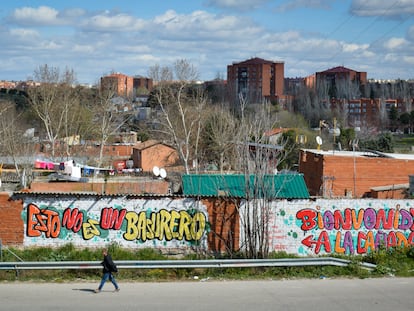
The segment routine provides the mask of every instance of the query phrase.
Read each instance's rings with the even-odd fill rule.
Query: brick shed
[[[179,161],[179,157],[177,151],[173,148],[167,145],[155,140],[149,140],[142,143],[136,144],[133,148],[133,153],[132,158],[134,163],[134,167],[141,168],[145,172],[152,172],[153,167],[157,166],[161,168],[176,166]]]
[[[331,151],[326,151],[310,149],[304,149],[300,151],[299,164],[299,172],[303,173],[305,181],[311,196],[336,197],[370,197],[372,188],[388,186],[392,188],[395,185],[407,184],[409,180],[409,175],[414,174],[414,155],[410,154],[397,154],[373,152]]]

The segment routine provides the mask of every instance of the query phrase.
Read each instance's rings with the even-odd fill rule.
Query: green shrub
[[[188,268],[166,269],[120,269],[117,276],[120,280],[143,281],[162,281],[188,279],[205,279],[209,278],[242,280],[247,279],[259,279],[268,278],[272,279],[291,278],[319,278],[342,277],[355,277],[362,278],[387,275],[406,276],[414,276],[414,247],[388,249],[381,248],[374,252],[361,256],[334,255],[334,257],[350,260],[350,264],[345,267],[327,266],[286,267],[222,268]],[[19,261],[16,256],[25,261],[100,261],[102,257],[102,248],[77,248],[73,245],[69,244],[56,248],[45,247],[41,248],[10,249],[10,251],[3,250],[3,261]],[[61,282],[75,280],[99,280],[102,271],[98,269],[81,269],[79,270],[26,270],[18,271],[0,270],[0,280],[29,280]],[[135,249],[122,248],[117,244],[110,244],[108,248],[114,260],[172,260],[167,256],[163,255],[159,250],[151,248]],[[274,252],[269,255],[269,259],[294,258],[300,257],[282,252]],[[360,262],[368,262],[377,265],[372,271],[361,267]],[[186,255],[183,259],[192,260],[199,259],[199,254]],[[203,255],[204,259],[214,257]]]

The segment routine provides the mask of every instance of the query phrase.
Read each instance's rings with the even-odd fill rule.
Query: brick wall
[[[24,237],[24,226],[23,221],[21,215],[23,208],[23,204],[21,200],[11,200],[9,193],[3,192],[0,195],[0,240],[3,245],[22,245]]]
[[[211,231],[208,236],[208,247],[210,251],[217,252],[225,252],[231,250],[239,250],[240,226],[239,216],[237,207],[235,201],[215,198],[206,200],[202,200],[207,207],[209,218],[209,222],[211,227]]]
[[[85,182],[87,183],[79,182],[32,182],[30,188],[29,192],[95,192],[99,194],[118,194],[122,193],[127,194],[143,194],[147,193],[160,194],[167,194],[170,185],[168,181],[162,180],[150,180],[143,182],[106,182],[102,181],[94,182]]]
[[[384,186],[409,183],[409,175],[414,174],[414,161],[410,160],[387,158],[354,156],[341,156],[340,153],[336,154],[321,154],[313,152],[301,151],[299,171],[304,174],[304,178],[309,191],[311,195],[321,195],[335,197],[345,197],[348,191],[356,197],[361,197],[368,196],[371,192],[372,187]]]

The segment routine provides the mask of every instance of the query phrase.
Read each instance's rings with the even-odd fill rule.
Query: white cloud
[[[362,45],[353,43],[349,44],[347,43],[343,43],[342,48],[343,46],[343,52],[346,53],[360,53],[369,48],[369,46],[368,44],[364,44]]]
[[[408,42],[403,38],[391,38],[384,43],[384,47],[390,50],[393,50],[401,48],[407,45]]]
[[[407,36],[410,40],[414,41],[414,26],[412,26],[408,29]]]
[[[268,0],[208,0],[205,5],[228,9],[240,10],[242,11],[255,9],[268,2],[270,1]]]
[[[293,10],[301,8],[314,8],[325,9],[329,9],[332,3],[332,0],[295,0],[293,1],[287,1],[277,7],[277,10],[282,12],[287,11]]]
[[[89,31],[106,31],[110,32],[117,31],[121,31],[125,32],[130,31],[136,31],[143,28],[145,24],[143,21],[132,16],[127,14],[119,14],[113,15],[107,14],[93,15],[89,20],[85,21],[82,26],[85,29]]]
[[[58,50],[62,48],[63,46],[62,44],[55,41],[42,41],[38,47],[39,48],[41,48],[43,50]]]
[[[155,17],[153,21],[154,25],[149,26],[153,29],[153,32],[157,32],[162,38],[174,40],[179,38],[198,42],[204,39],[212,39],[214,40],[221,39],[244,40],[249,36],[256,35],[262,31],[261,27],[256,26],[252,21],[246,18],[239,18],[235,16],[225,15],[217,15],[202,11],[196,11],[187,15],[179,14],[172,10],[168,10],[165,14]]]
[[[396,18],[410,16],[414,15],[414,0],[400,0],[396,1],[382,0],[353,0],[350,11],[354,14],[360,16],[381,16],[385,17]]]
[[[112,11],[91,12],[80,9],[67,9],[59,11],[46,6],[35,8],[18,8],[0,27],[2,38],[2,47],[0,57],[8,61],[13,57],[25,57],[29,59],[18,69],[25,72],[24,77],[28,75],[37,65],[46,63],[57,66],[67,66],[73,68],[80,78],[80,82],[95,82],[104,72],[117,71],[132,75],[139,74],[145,75],[149,67],[155,64],[169,65],[179,58],[186,58],[198,67],[203,79],[211,79],[221,72],[225,78],[227,64],[257,56],[270,60],[285,61],[285,77],[306,76],[315,72],[343,64],[350,68],[361,71],[366,67],[370,77],[378,73],[378,67],[390,68],[385,65],[386,58],[392,60],[392,70],[388,69],[388,75],[413,76],[410,72],[412,57],[403,55],[402,51],[414,50],[413,44],[410,39],[414,40],[414,25],[407,33],[407,37],[384,38],[372,45],[325,37],[313,28],[281,31],[284,27],[279,17],[274,17],[280,27],[270,30],[260,25],[261,21],[246,13],[238,14],[230,10],[220,14],[211,11],[195,10],[189,13],[182,13],[171,9],[151,18],[142,19],[130,12]],[[208,4],[223,7],[257,7],[271,1],[212,1]],[[332,2],[327,0],[296,0],[289,3],[304,6],[323,7]],[[66,27],[28,27],[41,25],[64,26]],[[398,60],[402,65],[396,71]]]
[[[39,33],[35,30],[26,28],[15,28],[10,30],[10,35],[13,36],[17,37],[21,39],[26,39],[24,38],[31,39],[31,40],[36,38],[39,37]]]
[[[76,53],[87,53],[89,54],[95,52],[95,46],[91,45],[83,45],[77,44],[73,46],[72,51]]]
[[[404,57],[404,62],[408,63],[412,65],[414,65],[414,56],[404,56],[403,59]]]
[[[71,9],[67,9],[60,11],[50,7],[46,6],[40,6],[36,8],[30,7],[26,7],[15,9],[11,16],[9,18],[10,22],[18,25],[33,26],[58,26],[73,25],[77,25],[78,20],[84,16],[86,12],[85,10],[78,8]]]
[[[20,8],[15,10],[12,16],[12,20],[18,24],[29,25],[55,25],[60,23],[58,19],[58,11],[52,8],[45,6],[41,6],[37,8],[27,7]]]

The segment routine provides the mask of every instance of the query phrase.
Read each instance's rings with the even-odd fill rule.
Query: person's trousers
[[[101,290],[108,279],[111,281],[115,288],[116,289],[120,288],[119,287],[116,281],[114,276],[113,276],[111,272],[107,272],[103,274],[101,282],[99,286],[99,290]]]

